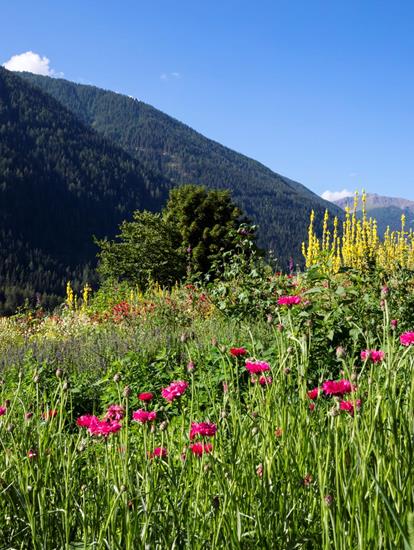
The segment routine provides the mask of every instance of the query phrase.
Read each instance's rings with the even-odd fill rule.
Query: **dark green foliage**
[[[185,275],[185,256],[180,247],[181,243],[180,233],[172,223],[162,219],[160,214],[155,214],[146,211],[142,212],[136,211],[131,222],[124,221],[121,225],[121,231],[118,237],[118,241],[110,241],[104,240],[97,243],[101,248],[99,255],[99,273],[103,279],[115,279],[119,281],[126,281],[143,289],[152,281],[158,283],[162,286],[171,286]]]
[[[0,313],[10,313],[27,298],[33,300],[36,293],[47,294],[49,305],[57,302],[64,293],[65,282],[69,279],[78,283],[94,281],[93,268],[96,247],[91,239],[93,234],[100,238],[113,236],[119,223],[138,208],[156,208],[165,188],[164,180],[147,173],[136,160],[83,124],[70,112],[49,95],[42,92],[14,74],[0,67]]]
[[[184,124],[140,101],[99,88],[72,83],[64,80],[23,73],[23,77],[52,95],[86,123],[122,148],[153,172],[161,174],[172,181],[174,185],[192,183],[212,188],[230,189],[234,199],[239,206],[259,228],[259,244],[264,248],[273,250],[282,268],[286,268],[291,256],[297,261],[302,261],[300,250],[301,242],[306,239],[306,231],[311,209],[315,209],[316,219],[322,219],[325,208],[342,218],[343,212],[334,205],[323,200],[300,184],[273,172],[262,164],[204,137]]]
[[[194,273],[204,274],[209,271],[213,263],[218,261],[224,252],[235,249],[235,241],[233,233],[240,223],[241,210],[231,201],[230,191],[212,190],[208,191],[204,187],[193,185],[184,185],[171,191],[167,205],[164,212],[164,218],[175,226],[181,235],[181,246],[189,255],[191,268]]]

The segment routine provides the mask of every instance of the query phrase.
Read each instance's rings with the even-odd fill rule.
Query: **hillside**
[[[140,101],[117,93],[63,80],[26,73],[19,73],[28,81],[50,94],[74,113],[79,119],[116,144],[142,163],[146,168],[167,178],[175,185],[186,183],[203,184],[211,188],[227,188],[231,190],[236,201],[254,222],[259,225],[260,245],[272,249],[280,260],[282,267],[286,266],[290,256],[301,261],[300,244],[305,237],[311,208],[316,211],[317,219],[322,219],[325,208],[329,208],[333,214],[342,215],[341,210],[331,203],[323,200],[304,186],[272,171],[260,163],[249,158],[205,137],[179,121]]]
[[[378,223],[378,230],[380,235],[383,235],[389,225],[391,230],[399,230],[401,227],[401,216],[404,214],[406,218],[406,229],[414,228],[414,202],[404,198],[388,197],[375,194],[367,194],[366,209],[369,216],[376,219]],[[347,197],[334,202],[341,208],[344,209],[348,206],[352,208],[353,204],[353,197]],[[359,204],[356,211],[361,211],[363,204]]]
[[[65,283],[69,278],[80,281],[87,279],[91,280],[96,248],[92,241],[92,234],[101,237],[114,235],[120,222],[138,208],[156,209],[160,201],[164,199],[167,185],[163,178],[154,176],[142,167],[138,161],[82,123],[69,111],[49,95],[42,92],[14,74],[0,67],[0,313],[9,312],[26,298],[31,298],[38,292],[47,294],[46,302],[53,303],[63,294]]]

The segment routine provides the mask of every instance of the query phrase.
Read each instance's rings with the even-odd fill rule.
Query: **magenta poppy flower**
[[[285,305],[289,307],[300,304],[302,300],[301,296],[296,295],[292,295],[294,296],[283,296],[279,297],[278,302],[277,300],[278,305]]]
[[[104,418],[107,420],[111,420],[118,421],[122,420],[124,418],[125,412],[123,406],[119,405],[110,405],[108,408]]]
[[[374,363],[380,363],[384,359],[385,353],[381,350],[375,350],[373,349],[369,350],[362,350],[360,356],[363,361],[367,361],[369,360]]]
[[[337,381],[327,381],[323,383],[322,388],[326,395],[341,396],[347,393],[351,393],[354,389],[354,387],[349,380],[343,379]]]
[[[143,392],[139,394],[138,395],[138,399],[141,401],[145,402],[149,402],[153,399],[154,395],[153,393],[149,392]]]
[[[410,346],[408,345],[414,344],[414,332],[406,332],[400,335],[400,343],[405,346]]]
[[[78,418],[76,422],[79,427],[84,427],[89,428],[89,427],[93,421],[94,422],[98,421],[98,419],[95,415],[83,415]]]
[[[142,409],[138,409],[140,410],[134,411],[132,416],[133,420],[141,423],[142,424],[153,421],[156,419],[157,413],[154,411],[149,412]]]
[[[188,387],[188,383],[185,381],[174,381],[167,387],[162,390],[162,395],[167,401],[171,402],[175,399],[183,395]]]
[[[263,372],[269,371],[270,370],[270,366],[267,362],[263,361],[257,361],[249,359],[250,360],[246,360],[246,369],[252,374],[260,374]]]
[[[166,448],[160,447],[156,447],[153,452],[149,454],[150,458],[154,458],[158,457],[161,458],[165,458],[168,456],[168,452]]]
[[[352,416],[354,416],[355,407],[357,411],[358,410],[359,410],[361,406],[361,400],[357,399],[355,403],[351,401],[341,401],[339,406],[340,410],[344,411],[348,413]]]
[[[122,427],[120,423],[115,420],[100,420],[96,417],[92,419],[88,427],[89,433],[94,436],[101,436],[105,437],[109,436],[109,434],[118,432]]]
[[[208,421],[206,422],[201,422],[197,423],[193,421],[191,425],[190,436],[191,441],[198,435],[206,437],[212,437],[216,434],[217,428],[216,424]]]
[[[213,448],[212,444],[210,443],[205,443],[207,444],[201,443],[195,443],[188,446],[194,455],[201,457],[205,452],[207,454],[212,452]]]
[[[321,388],[317,387],[313,389],[308,391],[307,394],[307,395],[309,398],[309,399],[313,400],[317,399],[321,390]]]

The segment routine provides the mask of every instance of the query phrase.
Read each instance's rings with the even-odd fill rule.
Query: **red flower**
[[[46,421],[56,417],[58,413],[59,412],[55,409],[48,409],[46,412],[42,413],[42,419]]]
[[[312,413],[314,411],[315,407],[315,403],[310,403],[309,405],[309,409]]]
[[[197,434],[198,435],[208,437],[212,437],[216,434],[217,428],[216,424],[208,421],[206,422],[202,422],[198,423],[194,422],[191,425],[190,435],[190,439],[193,440]]]
[[[212,444],[210,443],[205,443],[207,444],[201,443],[193,443],[195,444],[190,444],[189,447],[192,453],[195,455],[200,457],[205,453],[207,454],[212,452],[213,448]]]
[[[110,435],[109,434],[118,432],[122,427],[120,423],[116,421],[99,420],[98,418],[94,417],[91,421],[88,427],[88,430],[91,435],[98,436],[102,436],[106,437]]]
[[[134,420],[141,423],[142,424],[153,421],[156,419],[157,414],[155,411],[149,412],[142,409],[138,409],[140,410],[135,411],[132,416],[133,420]]]
[[[354,387],[349,380],[343,379],[337,381],[328,381],[324,382],[322,387],[325,394],[328,395],[341,396],[347,393],[351,393],[354,389]]]
[[[282,296],[277,300],[278,305],[285,305],[289,307],[293,305],[296,305],[300,304],[302,300],[300,296],[296,295],[292,295],[294,296]]]
[[[153,393],[149,392],[143,392],[138,395],[138,399],[144,402],[149,402],[153,399],[154,395]]]
[[[309,399],[313,400],[317,399],[321,390],[319,387],[317,387],[313,389],[308,391],[307,394],[307,395],[309,398]]]
[[[233,348],[230,348],[230,354],[235,357],[241,357],[246,355],[247,354],[247,350],[243,347],[238,347],[240,348],[235,347],[231,347]]]
[[[149,455],[151,459],[152,458],[159,457],[162,458],[166,458],[168,455],[167,449],[162,447],[158,447],[154,449],[154,451]]]
[[[400,343],[405,346],[410,346],[408,345],[414,344],[414,332],[406,332],[400,335]]]
[[[355,404],[351,401],[341,401],[339,406],[340,410],[342,410],[348,413],[352,416],[354,416],[355,406],[357,410],[359,410],[361,406],[361,400],[357,399],[359,400],[356,400]]]
[[[6,414],[7,410],[7,408],[3,406],[0,406],[0,416],[2,416]]]
[[[171,402],[178,397],[180,397],[186,390],[189,384],[185,381],[177,381],[172,383],[161,391],[162,395],[167,401]]]
[[[267,362],[263,361],[257,361],[249,359],[250,360],[246,360],[246,369],[252,374],[259,374],[263,372],[268,371],[270,370],[270,366]]]
[[[76,422],[79,427],[84,427],[89,428],[89,427],[93,421],[94,422],[98,421],[98,417],[91,415],[83,415],[78,418]]]
[[[361,351],[361,355],[360,353],[361,360],[366,361],[370,360],[374,363],[378,363],[382,361],[385,355],[383,351],[371,349],[372,350],[365,350]]]

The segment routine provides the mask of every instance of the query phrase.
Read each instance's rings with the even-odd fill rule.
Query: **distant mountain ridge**
[[[302,185],[274,172],[260,163],[205,137],[188,126],[143,102],[120,94],[90,86],[78,84],[64,80],[25,73],[18,73],[26,80],[50,94],[78,117],[83,122],[123,149],[153,173],[159,174],[176,185],[187,183],[203,184],[210,188],[226,188],[231,190],[234,199],[254,222],[259,225],[259,239],[262,246],[273,251],[280,260],[282,267],[287,266],[290,256],[301,261],[301,242],[305,239],[310,212],[314,208],[317,219],[322,219],[326,207],[334,214],[341,216],[341,210],[323,199]]]
[[[391,231],[398,231],[401,227],[401,217],[404,213],[406,220],[406,229],[414,229],[414,201],[402,198],[388,197],[375,194],[366,194],[366,208],[368,216],[376,219],[378,223],[378,232],[381,237],[389,227]],[[348,205],[352,210],[354,197],[347,197],[334,202],[344,210]],[[361,200],[360,200],[356,211],[361,212],[362,208]]]

